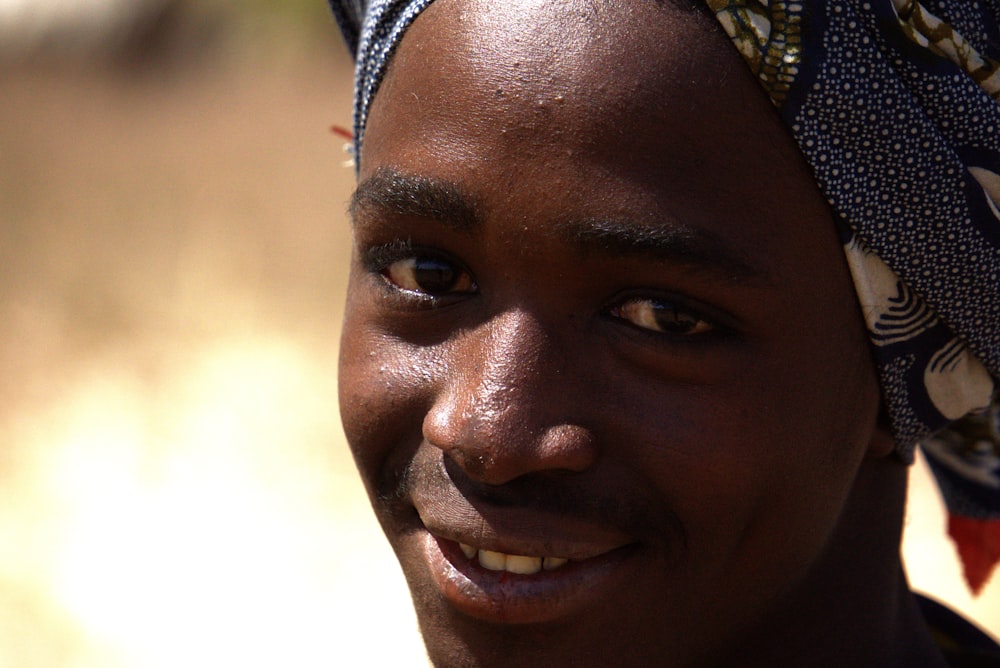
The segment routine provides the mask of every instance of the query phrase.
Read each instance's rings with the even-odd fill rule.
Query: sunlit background
[[[348,246],[344,209],[353,181],[341,140],[329,132],[330,124],[350,125],[350,64],[321,0],[0,0],[0,639],[0,667],[425,666],[403,581],[365,501],[339,429],[335,366]],[[953,550],[943,538],[943,514],[922,468],[916,471],[905,550],[913,581],[1000,635],[1000,580],[974,602],[962,586]]]

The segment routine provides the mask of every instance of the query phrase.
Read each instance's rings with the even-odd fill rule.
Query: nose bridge
[[[448,381],[425,420],[425,438],[444,450],[472,477],[493,484],[499,484],[534,471],[558,469],[581,470],[589,466],[594,455],[591,435],[573,420],[567,409],[570,380],[566,373],[566,352],[540,319],[525,310],[510,310],[499,315],[466,334],[452,356]]]
[[[563,365],[560,352],[537,319],[525,311],[511,311],[491,320],[483,334],[471,343],[476,349],[473,353],[478,360],[471,370],[475,375],[463,391],[470,392],[468,399],[472,401],[482,422],[499,425],[504,423],[503,416],[508,413],[539,413],[552,406],[536,394],[544,394],[543,388],[549,381],[550,374],[561,375]]]

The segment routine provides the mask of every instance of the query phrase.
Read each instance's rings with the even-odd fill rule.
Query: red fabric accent
[[[978,595],[988,580],[1000,559],[1000,519],[986,520],[949,515],[948,531],[955,543],[963,565],[965,579],[973,594]]]
[[[354,137],[352,132],[338,125],[332,125],[330,128],[330,132],[344,139],[353,141]]]

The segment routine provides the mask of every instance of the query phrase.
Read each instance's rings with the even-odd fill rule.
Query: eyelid
[[[714,330],[714,325],[698,314],[670,303],[651,299],[632,299],[621,304],[614,309],[614,315],[640,328],[661,334],[691,337],[708,333]]]
[[[721,309],[679,294],[667,291],[647,290],[631,290],[618,294],[609,302],[603,311],[610,317],[623,322],[638,331],[645,332],[652,336],[676,340],[698,340],[732,334],[736,332],[738,323],[735,318]],[[667,303],[674,305],[679,312],[689,314],[695,318],[708,324],[711,328],[707,331],[686,334],[659,330],[637,324],[614,312],[629,303],[643,301]]]
[[[391,264],[399,260],[411,257],[420,252],[421,249],[413,245],[412,241],[408,239],[396,239],[388,243],[371,245],[360,250],[360,260],[365,269],[372,273],[379,273]]]
[[[477,290],[477,285],[474,277],[464,264],[446,252],[439,249],[414,245],[410,239],[396,239],[387,243],[373,245],[360,250],[360,261],[369,274],[379,276],[382,284],[396,296],[408,302],[418,302],[424,305],[445,305],[447,299],[470,295]],[[440,260],[453,266],[457,274],[465,276],[464,287],[457,289],[438,292],[409,288],[396,281],[388,274],[396,263],[420,259]]]
[[[428,247],[414,244],[411,239],[395,239],[387,243],[374,244],[361,249],[360,254],[360,260],[365,269],[372,273],[380,273],[394,263],[406,259],[424,257],[439,259],[452,263],[463,271],[470,273],[465,264],[447,252],[433,247]]]

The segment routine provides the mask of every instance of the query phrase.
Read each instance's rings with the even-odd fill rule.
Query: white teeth
[[[523,556],[517,555],[508,555],[506,562],[506,570],[512,573],[529,575],[537,573],[542,569],[542,565],[543,559],[538,557]]]
[[[568,563],[568,559],[564,558],[556,557],[545,557],[543,561],[543,568],[546,570],[553,570],[558,568]]]
[[[568,563],[568,559],[559,557],[535,557],[519,555],[510,555],[499,552],[487,550],[480,550],[468,544],[458,543],[462,553],[469,559],[473,559],[477,554],[480,565],[487,570],[496,571],[505,571],[516,574],[529,575],[535,574],[543,570],[554,570]]]
[[[481,566],[489,570],[496,571],[506,570],[507,555],[502,553],[485,550],[479,550],[479,561]]]

